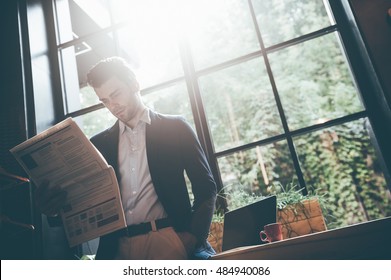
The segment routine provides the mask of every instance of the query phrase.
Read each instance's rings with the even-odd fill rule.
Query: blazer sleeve
[[[208,235],[211,221],[214,212],[216,197],[216,184],[212,174],[205,154],[194,131],[186,121],[182,120],[180,138],[182,159],[184,163],[184,168],[191,183],[192,192],[194,196],[194,200],[192,208],[192,219],[190,227],[190,231],[197,237],[198,242],[204,242]]]

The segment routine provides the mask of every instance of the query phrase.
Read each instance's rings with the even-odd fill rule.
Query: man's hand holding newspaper
[[[106,161],[72,119],[69,118],[52,127],[11,149],[12,153],[37,187],[35,198],[40,211],[49,216],[60,214],[70,246],[74,246],[84,242],[120,229],[126,226],[116,175],[112,167],[108,165]]]

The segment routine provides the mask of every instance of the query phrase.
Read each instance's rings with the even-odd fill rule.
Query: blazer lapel
[[[159,171],[159,148],[158,150],[159,144],[159,137],[157,137],[159,129],[160,129],[159,124],[159,116],[151,110],[150,111],[151,124],[146,126],[146,145],[147,159],[150,172],[152,180],[153,180],[156,191],[159,193],[159,181],[160,183],[159,176],[160,172]]]
[[[156,119],[159,117],[154,112],[150,110],[150,112],[151,124],[147,125],[146,128],[146,144],[147,156],[149,165],[154,164],[152,163],[156,161],[155,158],[158,152],[156,143],[157,137],[155,137],[156,133],[157,124],[156,123]]]

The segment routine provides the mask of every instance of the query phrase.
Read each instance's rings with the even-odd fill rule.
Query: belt
[[[160,219],[149,222],[133,225],[128,226],[125,228],[119,231],[120,236],[124,236],[131,237],[135,236],[149,233],[151,231],[156,231],[163,228],[169,227],[173,226],[172,225],[171,221],[167,218],[162,218],[164,219]]]

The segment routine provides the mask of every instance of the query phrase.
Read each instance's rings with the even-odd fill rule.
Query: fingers
[[[49,216],[54,216],[58,214],[63,206],[65,205],[67,196],[67,192],[58,187],[50,187],[49,182],[45,181],[35,190],[35,199],[36,205],[40,212]]]
[[[55,216],[58,214],[65,204],[66,199],[67,195],[67,192],[63,191],[59,191],[59,192],[54,193],[50,196],[46,197],[46,201],[45,202],[41,204],[41,209],[40,207],[41,212],[49,216]]]

